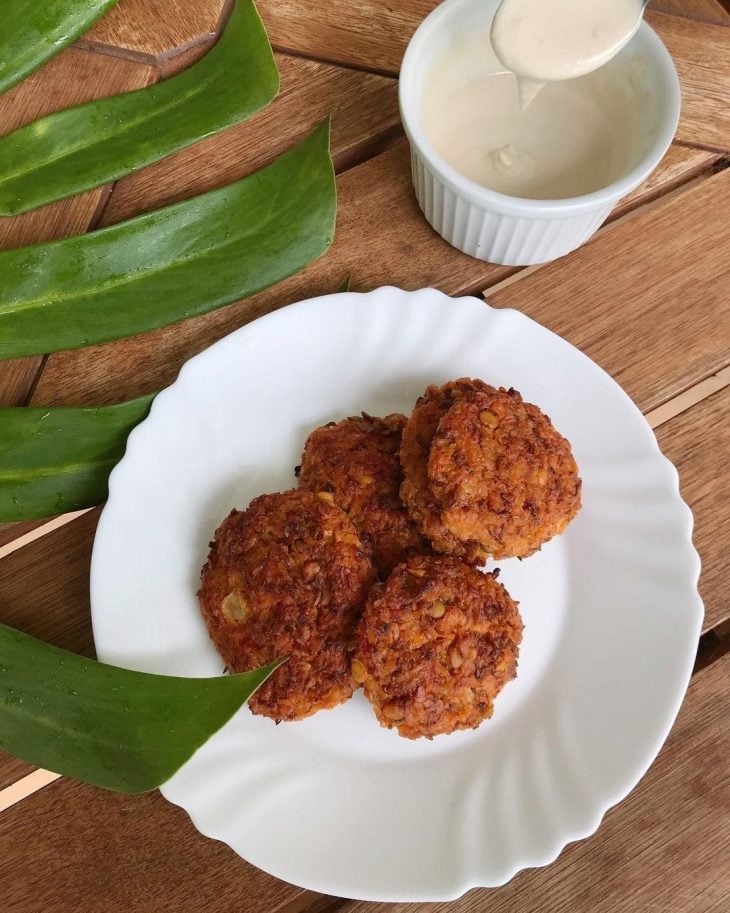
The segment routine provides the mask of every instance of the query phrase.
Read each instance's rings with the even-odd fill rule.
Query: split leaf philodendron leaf
[[[265,168],[230,185],[90,234],[0,252],[0,359],[77,348],[143,332],[210,311],[265,288],[293,274],[327,249],[333,237],[336,205],[334,172],[329,154],[329,124],[326,120],[299,144]]]
[[[0,93],[4,92],[34,71],[87,30],[115,4],[118,0],[3,0],[0,35]]]
[[[128,433],[148,412],[152,397],[147,396],[118,405],[86,408],[0,408],[0,522],[38,518],[91,506],[106,499],[108,474],[124,453]]]
[[[179,678],[131,671],[104,664],[59,649],[0,624],[0,747],[25,761],[97,786],[125,793],[141,793],[155,788],[170,778],[202,744],[232,717],[279,664],[274,664],[251,672],[210,678]]]
[[[71,108],[43,118],[0,138],[0,215],[13,215],[110,181],[160,159],[185,146],[242,121],[268,104],[276,95],[279,85],[278,73],[264,27],[251,0],[238,0],[221,38],[206,56],[181,74],[156,85]]]

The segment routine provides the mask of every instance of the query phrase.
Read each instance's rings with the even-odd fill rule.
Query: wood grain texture
[[[244,913],[275,913],[300,895],[301,890],[264,874],[239,858],[224,844],[199,835],[184,811],[167,803],[157,791],[132,798],[61,779],[0,815],[0,881],[3,885],[3,913],[70,913],[82,910],[99,913],[162,913],[169,910],[178,913]]]
[[[148,67],[127,61],[117,61],[100,54],[69,48],[19,85],[0,97],[0,132],[7,133],[40,117],[71,105],[89,101],[109,94],[140,88],[148,83],[152,75]],[[64,236],[82,233],[88,228],[107,193],[107,188],[98,188],[75,197],[46,206],[17,217],[0,218],[0,249],[12,248]],[[0,406],[21,405],[27,402],[35,378],[42,363],[42,357],[34,357],[0,362]]]
[[[76,521],[68,532],[64,527],[0,561],[0,622],[73,652],[94,657],[94,651],[90,620],[88,573],[92,547],[99,511],[93,511]],[[8,785],[34,768],[0,750],[0,788]]]
[[[225,18],[225,13],[230,4],[229,0],[119,0],[119,4],[103,17],[78,43],[82,46],[93,47],[115,55],[122,55],[150,62],[159,62],[175,55],[218,34]]]
[[[352,276],[354,290],[364,291],[389,283],[409,290],[431,285],[451,294],[472,293],[518,271],[514,268],[484,263],[457,252],[436,235],[421,216],[412,192],[407,142],[400,138],[386,152],[341,175],[338,181],[338,223],[335,241],[330,251],[300,274],[254,297],[201,317],[134,338],[78,351],[53,354],[47,361],[32,399],[38,405],[107,403],[151,391],[170,383],[185,360],[228,332],[273,309],[302,298],[333,292],[348,273]],[[702,156],[680,154],[667,160],[654,175],[651,194],[659,193],[662,174],[666,174],[671,185],[677,182],[682,160],[692,174]],[[612,314],[612,325],[620,336],[628,331],[631,302],[627,297],[620,314]],[[712,245],[706,245],[705,257],[718,253]],[[571,303],[563,301],[565,312],[575,313]],[[637,203],[630,199],[616,214]],[[675,361],[682,361],[680,350],[675,353]]]
[[[507,287],[488,296],[490,303],[499,307],[516,307],[570,341],[605,368],[646,412],[727,364],[730,344],[730,259],[726,256],[730,241],[730,170],[725,170],[666,200],[598,236],[581,249],[522,278]]]
[[[57,515],[44,519],[18,522],[14,524],[0,524],[0,560],[23,548],[32,543],[95,509],[93,507]],[[15,534],[10,536],[11,531]]]
[[[60,775],[41,768],[37,768],[28,772],[10,785],[0,790],[0,814],[4,811],[60,778]]]
[[[722,849],[730,840],[730,769],[726,762],[730,749],[730,715],[725,711],[730,694],[730,656],[726,655],[695,675],[673,731],[652,767],[631,795],[607,814],[595,837],[568,846],[555,863],[544,869],[522,871],[504,888],[472,891],[456,902],[432,904],[387,904],[343,902],[332,907],[338,913],[540,913],[585,913],[624,913],[672,911],[676,913],[722,913],[730,890],[730,875]]]
[[[401,0],[397,3],[386,0],[331,0],[327,4],[314,0],[259,0],[257,5],[272,43],[276,47],[293,51],[299,54],[359,67],[394,74],[398,72],[403,54],[408,41],[422,19],[438,5],[439,0]]]
[[[700,592],[705,604],[704,630],[711,629],[730,618],[730,603],[727,596],[727,550],[730,539],[730,474],[725,469],[730,448],[730,387],[726,387],[659,428],[657,434],[660,445],[667,457],[674,462],[679,472],[682,495],[693,511],[695,520],[694,541],[702,561]]]
[[[730,365],[704,379],[655,409],[649,411],[645,416],[651,427],[655,429],[668,422],[719,391],[730,385]]]
[[[730,14],[719,0],[659,0],[651,5],[653,9],[668,12],[679,15],[713,21],[730,23]]]
[[[27,357],[9,360],[0,360],[0,407],[24,405],[28,402],[33,388],[34,383],[43,363],[43,356],[31,356]],[[0,542],[3,536],[0,531]]]
[[[86,514],[68,526],[57,530],[4,558],[0,567],[0,622],[15,628],[40,639],[76,653],[91,657],[95,657],[90,620],[88,573],[94,534],[100,511],[96,510]]]
[[[0,748],[0,790],[15,783],[28,774],[34,771],[35,767],[20,760],[8,754]]]
[[[6,523],[0,524],[0,549],[42,525],[46,521],[42,520],[32,520],[30,521],[23,521],[15,523]]]
[[[650,10],[646,14],[647,20],[657,31],[673,57],[680,79],[682,94],[682,107],[679,126],[676,135],[677,139],[726,151],[730,148],[730,33],[727,26],[707,23]]]
[[[336,168],[341,169],[364,155],[365,151],[375,148],[399,125],[396,80],[279,54],[276,61],[281,75],[281,91],[276,100],[250,120],[184,150],[117,182],[103,214],[102,224],[111,224],[138,214],[234,181],[267,164],[306,135],[329,114],[332,118],[332,147]]]
[[[620,202],[618,210],[619,213],[627,211],[657,198],[709,169],[722,158],[722,153],[676,144],[672,144],[660,164],[639,187]]]
[[[157,63],[157,68],[162,79],[175,75],[200,60],[214,45],[217,39],[217,35],[211,35],[200,42],[178,53],[173,56],[164,58]]]

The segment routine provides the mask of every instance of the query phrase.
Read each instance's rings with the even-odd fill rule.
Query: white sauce
[[[642,0],[503,0],[492,21],[491,42],[497,57],[505,67],[520,77],[539,82],[547,82],[571,79],[593,72],[613,58],[638,30],[643,10]]]
[[[461,174],[487,187],[512,196],[534,199],[561,199],[581,195],[603,188],[626,173],[651,138],[654,119],[649,95],[642,87],[641,64],[631,60],[616,61],[589,75],[567,81],[548,83],[525,111],[521,112],[516,78],[495,57],[487,35],[463,34],[453,36],[452,45],[430,71],[424,87],[422,114],[424,130],[438,153]]]

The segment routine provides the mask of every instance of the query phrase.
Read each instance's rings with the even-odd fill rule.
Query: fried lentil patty
[[[475,728],[493,713],[493,702],[503,685],[515,677],[523,626],[516,604],[493,574],[484,574],[455,558],[438,556],[413,556],[395,569],[386,583],[374,586],[358,627],[352,669],[354,681],[363,684],[364,692],[382,726],[397,729],[399,735],[412,739],[450,733],[459,729]]]
[[[432,439],[427,471],[430,490],[441,509],[440,520],[449,532],[469,548],[482,548],[495,559],[530,556],[554,536],[561,534],[580,508],[581,482],[569,442],[557,432],[549,418],[537,407],[524,401],[516,390],[475,391],[465,395],[442,416]]]
[[[349,699],[353,690],[347,648],[374,577],[370,554],[347,515],[332,503],[332,494],[294,490],[257,497],[244,512],[233,510],[216,531],[207,562],[202,571],[198,598],[211,638],[230,671],[246,671],[288,656],[288,661],[269,678],[248,702],[253,712],[278,720],[298,720]]]
[[[366,542],[372,547],[375,566],[381,577],[385,578],[396,564],[404,560],[409,554],[428,551],[428,545],[419,533],[400,499],[399,492],[402,475],[398,454],[406,418],[398,413],[378,418],[363,413],[362,417],[353,417],[318,428],[307,439],[302,457],[299,481],[300,488],[317,491],[324,490],[332,493],[336,504],[346,511]]]
[[[444,524],[441,517],[441,509],[430,488],[428,476],[428,461],[433,437],[443,416],[463,396],[476,391],[492,392],[496,389],[477,379],[462,378],[439,386],[430,385],[417,401],[403,432],[400,454],[403,476],[400,494],[403,501],[421,533],[428,538],[436,551],[461,557],[470,563],[483,564],[486,558],[486,551],[478,542],[465,542],[453,534]]]

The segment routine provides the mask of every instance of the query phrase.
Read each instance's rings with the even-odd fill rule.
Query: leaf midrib
[[[193,86],[193,90],[188,92],[183,98],[173,96],[169,103],[154,111],[148,110],[144,115],[129,123],[125,122],[118,130],[110,131],[104,134],[103,141],[110,141],[120,137],[151,120],[155,120],[161,115],[181,104],[185,104],[203,88],[208,89],[208,85],[211,80],[208,76],[202,78],[200,83]],[[13,181],[34,173],[73,156],[80,150],[94,151],[96,144],[91,148],[82,136],[77,144],[54,156],[48,157],[38,166],[18,170],[0,175],[0,191],[7,184],[12,184]],[[199,139],[205,139],[210,133],[199,136]],[[231,116],[236,116],[239,110],[237,109]],[[142,88],[137,91],[144,92],[147,88]],[[134,92],[124,94],[132,96]],[[8,134],[8,139],[13,134]]]
[[[70,731],[76,737],[93,746],[107,747],[118,752],[117,742],[108,736],[99,737],[98,731],[94,733],[77,728],[65,728],[58,722],[40,712],[28,712],[26,704],[21,708],[14,702],[5,702],[0,708],[0,716],[4,713],[11,713],[25,721],[30,716],[36,723],[52,731],[56,731],[67,737]],[[176,743],[172,743],[169,737],[169,731],[166,731],[166,743],[172,747],[160,748],[161,742],[155,743],[154,750],[160,749],[160,754],[176,754],[182,749],[187,749],[193,744],[197,744],[198,739],[190,739]],[[31,706],[37,707],[36,701],[31,701]],[[129,725],[126,731],[130,731]]]
[[[119,456],[109,458],[64,464],[48,464],[43,466],[33,467],[27,469],[23,468],[0,469],[0,485],[22,481],[26,482],[43,478],[47,476],[58,476],[69,475],[84,469],[103,468],[116,465],[121,457]]]
[[[251,228],[244,230],[220,244],[209,243],[205,248],[196,250],[192,255],[168,260],[163,268],[159,269],[152,268],[140,273],[128,274],[125,278],[115,280],[112,287],[116,289],[147,281],[150,274],[160,275],[185,263],[195,262],[204,258],[212,251],[223,251],[246,240],[253,235],[261,232],[273,221],[272,214],[278,195],[274,195],[268,202],[270,211]],[[0,305],[0,318],[4,315],[13,316],[38,307],[49,302],[47,297],[37,297]],[[86,289],[73,292],[53,294],[52,299],[54,304],[69,301],[78,301],[96,296],[105,288],[103,283]],[[276,208],[275,217],[278,221],[298,204],[306,194],[303,192],[296,196],[290,197],[286,205]],[[206,220],[212,217],[208,215]]]

